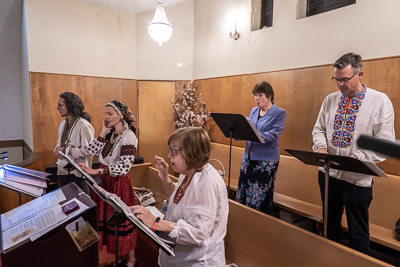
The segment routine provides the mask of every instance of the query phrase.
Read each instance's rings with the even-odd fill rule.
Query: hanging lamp
[[[155,14],[152,21],[148,24],[148,32],[151,38],[155,41],[159,43],[159,47],[163,45],[161,44],[167,41],[171,38],[173,29],[171,24],[169,23],[165,13],[164,9],[161,5],[163,1],[161,0],[157,0],[158,4],[158,6],[156,9]]]

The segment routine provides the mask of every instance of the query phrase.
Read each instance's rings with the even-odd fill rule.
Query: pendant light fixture
[[[172,25],[169,23],[165,13],[164,9],[161,5],[163,1],[161,0],[157,0],[158,4],[158,6],[156,9],[155,14],[152,21],[148,24],[148,31],[151,38],[155,41],[159,43],[159,47],[163,45],[161,44],[167,41],[171,38],[173,29],[172,30]]]

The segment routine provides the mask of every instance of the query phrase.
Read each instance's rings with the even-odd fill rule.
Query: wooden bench
[[[391,266],[383,262],[348,248],[272,217],[233,201],[229,200],[228,230],[225,239],[226,244],[225,248],[227,262],[233,262],[240,266],[250,267],[255,266],[357,266]],[[144,186],[150,189],[154,193],[157,207],[160,208],[165,195],[162,185],[155,168],[144,164],[131,170],[132,182],[134,186],[140,187]],[[139,233],[136,254],[141,265],[150,267],[157,266],[158,248],[144,236]],[[175,182],[177,177],[170,176]]]
[[[307,165],[295,158],[286,156],[281,156],[276,179],[274,197],[273,201],[274,205],[285,210],[290,211],[318,222],[322,224],[322,204],[318,182],[318,167]],[[390,178],[374,177],[373,200],[369,209],[370,215],[370,240],[387,247],[400,251],[400,241],[396,240],[394,233],[394,227],[396,222],[400,217],[400,202],[398,198],[400,195],[400,177],[390,175]],[[237,181],[240,169],[240,160],[244,149],[236,147],[232,151],[232,160],[231,189],[235,190],[237,187]],[[229,158],[229,146],[220,144],[213,143],[212,146],[211,158],[216,158],[220,160],[227,169]],[[345,215],[343,217],[343,230],[348,231]],[[217,169],[218,165],[212,162]]]

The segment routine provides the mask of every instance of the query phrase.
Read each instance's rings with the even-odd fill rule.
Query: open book
[[[51,174],[15,166],[6,164],[0,166],[0,186],[31,197],[38,197],[43,195],[47,187],[47,176],[51,175]]]

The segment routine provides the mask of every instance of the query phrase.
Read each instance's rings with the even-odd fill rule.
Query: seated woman
[[[134,206],[130,207],[133,213],[151,229],[168,233],[170,237],[176,240],[177,244],[174,250],[175,257],[169,256],[160,249],[159,265],[163,267],[170,266],[226,266],[225,257],[224,238],[227,230],[228,206],[227,190],[223,179],[208,161],[211,147],[210,140],[207,134],[202,128],[193,127],[178,129],[168,139],[169,157],[173,171],[181,174],[177,183],[173,183],[168,176],[168,165],[163,158],[155,156],[156,166],[166,194],[169,199],[169,203],[165,220],[161,220],[150,213],[148,209],[140,206]]]

